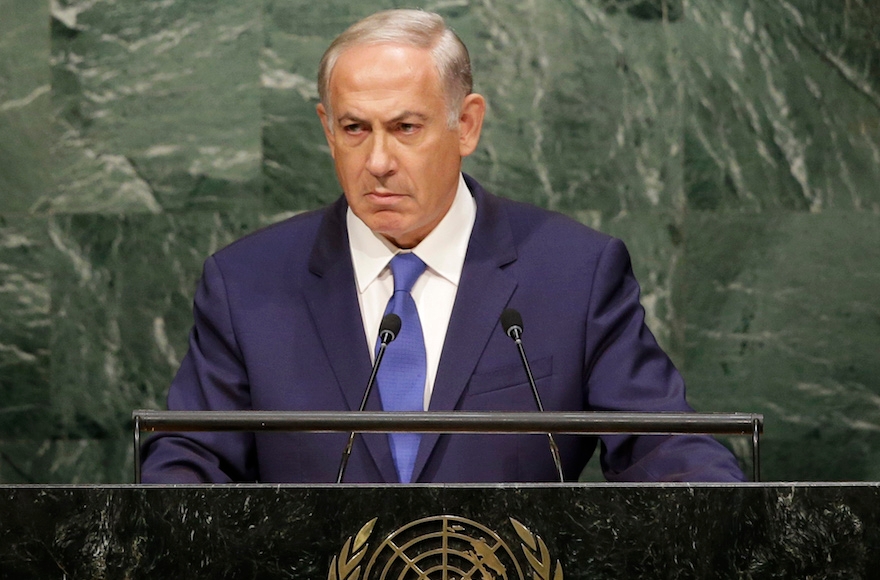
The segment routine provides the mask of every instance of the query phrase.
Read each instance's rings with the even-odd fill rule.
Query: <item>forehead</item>
[[[348,49],[339,56],[331,73],[330,83],[330,96],[333,101],[345,101],[351,99],[380,99],[384,96],[407,94],[418,94],[422,98],[429,96],[442,96],[439,74],[429,49],[400,44],[384,43],[356,46]]]

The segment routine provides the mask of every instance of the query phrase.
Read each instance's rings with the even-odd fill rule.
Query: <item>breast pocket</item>
[[[469,382],[466,394],[460,409],[476,411],[505,410],[514,411],[536,411],[537,407],[524,369],[521,363],[474,374]],[[530,367],[540,394],[552,388],[553,356],[549,356],[530,361]]]

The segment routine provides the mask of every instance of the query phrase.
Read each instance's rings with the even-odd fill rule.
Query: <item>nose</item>
[[[393,174],[396,169],[396,161],[393,152],[393,145],[389,136],[381,132],[377,131],[372,134],[369,153],[366,163],[366,168],[374,177],[381,178]]]

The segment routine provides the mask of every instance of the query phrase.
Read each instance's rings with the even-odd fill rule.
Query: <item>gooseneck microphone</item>
[[[517,345],[524,368],[539,412],[544,412],[544,410],[528,360],[521,339],[523,332],[523,323],[521,314],[515,309],[508,308],[503,311],[500,320],[504,331]],[[549,439],[550,449],[557,472],[559,476],[560,482],[565,482],[564,478],[559,451],[552,433],[547,433]]]
[[[376,379],[377,373],[388,344],[395,340],[401,329],[401,318],[396,314],[390,313],[384,316],[380,324],[378,335],[380,342],[379,346],[372,369],[371,374],[358,410],[363,412]],[[344,449],[338,472],[336,483],[341,483],[343,478],[352,449],[356,432],[351,432],[345,449]]]

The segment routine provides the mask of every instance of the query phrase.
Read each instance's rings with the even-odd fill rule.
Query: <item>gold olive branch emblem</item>
[[[354,537],[349,537],[346,541],[338,557],[334,556],[331,562],[330,570],[328,580],[359,580],[361,572],[360,563],[367,552],[367,541],[378,518],[374,518],[366,523]]]
[[[524,553],[535,574],[535,580],[563,580],[563,572],[559,560],[556,561],[555,573],[551,576],[552,559],[544,541],[538,536],[533,534],[522,524],[513,518],[509,518],[513,527],[517,534],[523,542],[522,547]]]
[[[469,560],[474,566],[472,573],[466,577],[470,579],[474,573],[479,572],[482,580],[490,580],[496,577],[493,573],[503,575],[506,571],[504,566],[496,555],[494,550],[484,541],[470,538],[469,542],[474,549],[466,554]]]

